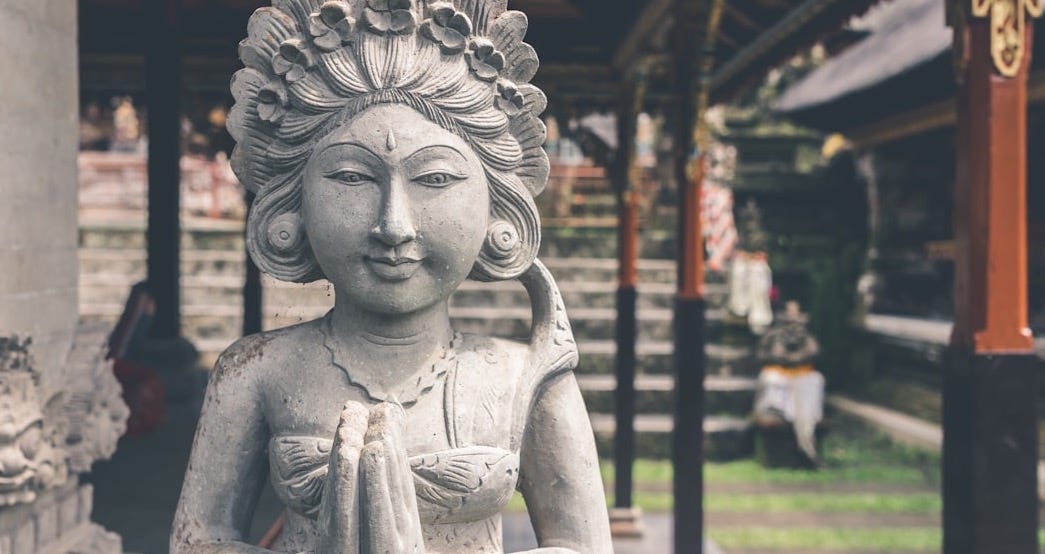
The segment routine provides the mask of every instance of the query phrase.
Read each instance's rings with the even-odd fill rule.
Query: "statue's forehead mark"
[[[386,140],[386,147],[389,153],[395,151],[398,145],[394,130],[390,128],[387,135]]]

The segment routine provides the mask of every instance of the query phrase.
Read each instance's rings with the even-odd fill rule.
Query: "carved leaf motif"
[[[526,110],[536,116],[538,116],[546,111],[548,102],[545,94],[538,87],[528,84],[523,84],[519,86],[519,91],[524,95]]]
[[[453,511],[462,507],[467,497],[479,509],[486,509],[510,496],[518,464],[517,457],[505,450],[491,447],[469,447],[413,457],[408,461],[413,472],[417,497],[432,504]],[[314,518],[318,512],[324,488],[333,440],[311,437],[290,436],[274,438],[269,445],[274,489],[284,504],[299,513]],[[495,473],[501,480],[491,480]]]
[[[434,483],[451,490],[463,493],[475,492],[483,484],[483,479],[489,471],[489,466],[497,463],[509,454],[503,450],[481,447],[473,448],[459,451],[450,451],[423,456],[411,460],[411,465],[416,474]]]
[[[328,463],[332,441],[307,437],[279,437],[271,442],[274,487],[281,498],[288,506],[309,517],[315,517],[318,512],[328,468]]]
[[[550,163],[546,153],[540,146],[544,143],[547,131],[543,122],[535,114],[523,112],[511,121],[511,132],[518,140],[523,152],[523,159],[516,173],[535,196],[542,192],[547,183],[550,170]]]
[[[505,12],[508,4],[508,0],[455,0],[455,3],[460,11],[468,15],[475,26],[476,34],[483,35],[487,34],[491,22]]]
[[[415,475],[415,486],[418,498],[432,505],[442,507],[448,512],[440,513],[421,505],[422,520],[450,522],[469,515],[462,512],[485,517],[500,510],[514,489],[514,483],[518,470],[518,458],[505,450],[489,447],[469,447],[412,458],[410,462]]]
[[[524,13],[517,11],[508,11],[494,21],[490,31],[490,37],[497,49],[505,54],[507,71],[506,77],[518,83],[529,82],[537,72],[539,65],[538,57],[535,50],[529,45],[523,42],[528,26],[528,20]]]
[[[280,44],[296,36],[295,30],[296,26],[292,18],[283,12],[272,8],[261,8],[254,13],[248,23],[248,38],[241,42],[239,51],[241,59],[246,67],[259,71],[270,77],[274,76],[271,62],[278,53]]]

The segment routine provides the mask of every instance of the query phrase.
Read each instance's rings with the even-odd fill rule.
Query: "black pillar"
[[[617,317],[616,338],[617,342],[616,369],[617,384],[615,396],[616,420],[616,431],[614,443],[615,484],[615,508],[631,508],[633,504],[633,468],[635,457],[635,433],[634,429],[635,407],[636,343],[636,310],[637,292],[634,286],[622,286],[617,291]]]
[[[245,268],[243,294],[243,325],[242,332],[245,337],[262,332],[263,328],[263,293],[260,270],[247,252],[245,259]],[[248,216],[253,208],[256,195],[248,191],[245,196]]]
[[[674,553],[679,554],[700,554],[704,551],[703,490],[703,444],[705,353],[705,303],[703,297],[704,256],[700,217],[700,201],[702,173],[699,169],[697,134],[702,129],[700,121],[707,106],[708,71],[703,38],[712,44],[711,25],[703,29],[701,23],[707,16],[705,2],[696,0],[675,0],[673,37],[675,73],[675,112],[674,131],[675,176],[679,192],[679,225],[678,286],[674,318],[675,401],[673,440],[674,499]]]
[[[621,90],[617,114],[618,151],[614,166],[618,205],[618,278],[616,344],[616,388],[615,401],[616,429],[614,447],[615,479],[615,508],[632,508],[633,470],[635,455],[635,434],[634,430],[637,323],[636,319],[638,244],[638,192],[634,162],[637,115],[640,111],[644,93],[644,84],[640,75],[636,82],[627,81]],[[625,529],[613,529],[620,535],[633,535],[641,532],[633,519]]]
[[[706,340],[705,301],[700,298],[685,298],[680,296],[675,302],[675,345],[676,385],[673,445],[674,481],[674,553],[679,554],[699,554],[703,552],[704,529],[703,506],[704,489],[703,476],[704,450],[703,446],[704,394],[704,379],[706,371],[705,344]]]
[[[147,276],[149,289],[156,301],[156,311],[151,330],[153,338],[170,339],[179,337],[181,330],[179,277],[180,273],[180,166],[181,148],[179,99],[181,62],[180,49],[179,14],[180,0],[150,0],[143,3],[147,33],[143,38],[146,45],[146,92],[148,139],[148,216],[147,239]]]
[[[1038,494],[1037,487],[1038,441],[1038,420],[1037,407],[1039,360],[1033,355],[987,355],[960,348],[950,350],[944,385],[944,439],[943,456],[944,552],[948,554],[1034,554],[1038,553]]]

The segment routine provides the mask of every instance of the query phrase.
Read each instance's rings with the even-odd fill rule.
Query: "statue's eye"
[[[446,187],[465,178],[462,176],[456,175],[445,172],[432,172],[418,176],[414,181],[420,184],[431,187]]]
[[[369,175],[354,170],[342,169],[326,174],[326,177],[336,180],[348,185],[360,185],[366,183],[374,182],[375,179]]]

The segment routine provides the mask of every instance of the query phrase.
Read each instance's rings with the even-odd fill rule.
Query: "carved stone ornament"
[[[0,505],[24,504],[33,502],[41,492],[61,486],[68,481],[69,475],[86,473],[95,461],[109,458],[115,450],[117,441],[125,430],[128,411],[122,400],[120,388],[104,355],[108,328],[103,324],[89,324],[79,328],[64,371],[72,378],[63,383],[60,390],[48,391],[43,387],[31,353],[32,340],[19,336],[0,337]]]
[[[1033,18],[1040,17],[1045,11],[1045,0],[968,0],[971,4],[971,13],[973,17],[990,18],[990,45],[992,58],[996,69],[1002,76],[1013,77],[1018,73],[1026,55],[1026,30],[1028,16]]]
[[[64,420],[68,422],[64,447],[66,451],[70,470],[75,473],[86,473],[96,461],[109,459],[115,452],[119,438],[126,432],[129,410],[122,398],[122,390],[112,368],[112,360],[106,359],[108,334],[111,330],[108,324],[100,321],[80,324],[66,364],[71,376],[65,401],[62,408]]]
[[[333,310],[320,320],[244,338],[221,355],[210,381],[172,532],[171,553],[260,551],[245,542],[254,506],[266,477],[286,508],[285,526],[271,549],[279,553],[504,553],[500,513],[517,489],[523,494],[542,545],[536,552],[551,554],[607,553],[613,551],[592,429],[573,373],[578,353],[562,300],[551,273],[537,260],[541,228],[534,198],[546,185],[550,166],[543,148],[545,95],[529,82],[539,67],[535,51],[522,41],[528,25],[524,14],[507,10],[507,0],[276,0],[252,16],[240,52],[245,67],[232,78],[235,103],[227,125],[237,143],[232,168],[257,198],[248,220],[248,249],[260,269],[281,280],[304,283],[327,278],[336,294]],[[522,282],[529,295],[533,317],[530,337],[514,340],[455,332],[448,316],[449,297],[465,280]]]
[[[59,419],[60,396],[43,399],[39,384],[39,376],[34,368],[30,351],[31,339],[14,336],[0,338],[0,462],[0,506],[32,503],[42,491],[65,483],[68,476],[68,468],[61,445],[65,440],[60,431],[64,425]]]

